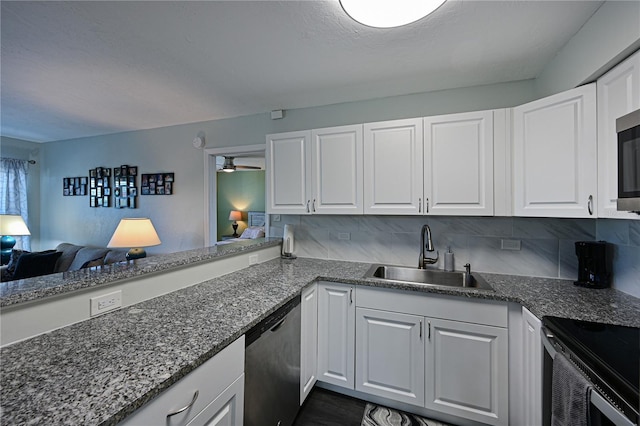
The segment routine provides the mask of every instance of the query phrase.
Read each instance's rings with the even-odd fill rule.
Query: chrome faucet
[[[432,239],[431,231],[429,225],[423,225],[421,232],[421,245],[419,258],[418,269],[425,269],[426,264],[433,264],[437,262],[439,258],[439,252],[436,252],[436,258],[431,258],[425,257],[425,248],[427,252],[433,252],[434,250]],[[425,231],[427,236],[427,240],[425,244]]]

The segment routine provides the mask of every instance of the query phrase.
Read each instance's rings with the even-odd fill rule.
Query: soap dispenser
[[[450,245],[448,248],[447,246],[447,252],[445,253],[444,260],[444,270],[449,272],[454,271],[454,255],[451,251]]]

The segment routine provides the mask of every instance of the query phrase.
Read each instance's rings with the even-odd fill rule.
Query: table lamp
[[[162,244],[150,219],[146,218],[122,218],[107,246],[107,247],[120,248],[124,248],[129,247],[130,249],[126,255],[127,260],[137,259],[146,257],[146,252],[143,247],[156,246]]]
[[[237,222],[238,220],[242,220],[242,213],[239,211],[231,211],[228,220],[233,221],[232,228],[233,226],[234,232],[232,236],[235,238],[239,238],[239,234],[237,234],[238,223]]]
[[[16,243],[16,239],[12,236],[20,236],[31,235],[23,219],[20,215],[8,215],[4,214],[0,216],[0,235],[2,235],[0,242],[0,248],[1,252],[0,259],[0,263],[3,265],[8,263],[11,256],[12,250]]]

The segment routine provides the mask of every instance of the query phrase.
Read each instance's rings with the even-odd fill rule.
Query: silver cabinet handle
[[[428,340],[432,339],[431,338],[431,325],[429,320],[428,325]]]
[[[309,208],[310,200],[307,200],[306,207],[306,212],[309,213],[310,211],[310,206]]]
[[[350,300],[350,304],[353,304],[353,288],[350,288],[350,295],[349,293]]]
[[[168,418],[183,412],[187,410],[193,406],[197,399],[199,395],[199,391],[197,390],[196,390],[190,403],[184,407],[166,415],[167,419]]]
[[[420,325],[419,334],[420,340],[422,340],[422,336],[423,326],[422,320],[420,320],[420,322],[419,327]]]
[[[425,203],[425,209],[426,213],[429,213],[429,198],[426,198]]]
[[[593,215],[593,210],[592,206],[593,202],[593,197],[591,194],[588,199],[588,211],[589,215]]]
[[[312,205],[312,211],[315,212],[316,212],[316,206],[315,208],[316,203],[316,199],[314,199]]]
[[[418,212],[421,213],[422,207],[422,201],[420,197],[419,200],[419,207]]]

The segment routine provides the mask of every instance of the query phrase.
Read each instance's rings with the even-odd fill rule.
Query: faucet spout
[[[433,252],[434,250],[431,231],[429,225],[424,224],[421,230],[420,254],[419,256],[418,269],[424,269],[427,264],[434,264],[438,261],[439,257],[439,252],[436,252],[436,258],[429,258],[425,256],[425,248],[427,252]],[[426,235],[426,243],[425,240],[425,233]]]

